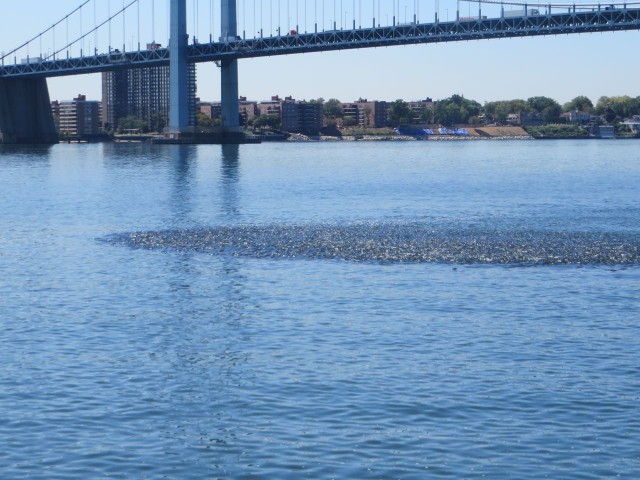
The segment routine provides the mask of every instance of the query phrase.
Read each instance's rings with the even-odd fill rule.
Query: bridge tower
[[[188,44],[186,0],[171,0],[170,9],[170,30],[169,51],[170,55],[169,116],[169,124],[166,132],[171,136],[178,136],[189,132],[189,121],[188,102],[189,98],[188,83],[188,59],[187,54]]]
[[[221,117],[223,129],[225,133],[234,133],[239,131],[240,127],[238,98],[239,100],[238,73],[238,59],[226,59],[221,61]],[[235,41],[237,38],[237,19],[236,0],[222,0],[221,25],[222,36],[221,41]]]
[[[169,44],[170,64],[170,100],[169,125],[165,132],[170,136],[175,137],[182,135],[190,134],[192,130],[189,125],[188,102],[189,97],[187,76],[188,68],[188,42],[186,4],[186,0],[171,0],[170,13],[170,40]],[[221,86],[222,124],[224,133],[237,133],[240,127],[238,100],[238,63],[237,59],[221,61]],[[237,13],[236,0],[222,0],[221,7],[221,24],[222,37],[219,41],[235,41],[237,37]]]

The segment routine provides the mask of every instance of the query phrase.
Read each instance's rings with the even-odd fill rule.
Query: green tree
[[[211,128],[220,125],[220,120],[216,118],[212,118],[200,111],[196,111],[196,125],[202,127],[207,128]]]
[[[114,132],[114,128],[112,124],[110,123],[105,123],[102,128],[103,131],[108,135],[112,135]]]
[[[392,127],[396,127],[402,124],[406,124],[411,123],[412,117],[412,112],[407,102],[399,99],[388,105],[387,112],[387,120],[388,126]]]
[[[460,95],[454,95],[446,99],[440,100],[436,103],[435,112],[435,122],[443,125],[464,124],[469,123],[469,117],[478,117],[483,107],[477,102],[473,100],[469,100]]]
[[[582,95],[576,97],[569,102],[565,103],[562,107],[562,112],[579,111],[588,113],[593,110],[594,106],[592,102],[588,97]]]
[[[542,114],[544,121],[549,122],[557,121],[559,119],[562,109],[558,102],[548,97],[542,96],[535,97],[530,97],[526,102],[526,108],[532,112]]]
[[[257,115],[253,120],[252,124],[254,128],[264,128],[279,129],[281,126],[281,122],[279,118],[275,116],[263,115]]]
[[[152,115],[150,119],[149,126],[149,130],[155,132],[162,132],[167,125],[167,116],[165,112],[157,112]]]
[[[597,102],[596,107],[596,111],[598,115],[604,116],[605,120],[609,122],[614,120],[616,117],[616,112],[613,107],[613,103],[610,97],[602,96]]]
[[[477,116],[471,116],[468,121],[469,125],[476,127],[482,125],[483,123],[481,119]]]
[[[417,114],[418,118],[421,123],[432,123],[433,121],[434,111],[430,108],[426,108],[426,107],[418,110]]]
[[[147,133],[149,130],[147,122],[135,116],[129,116],[123,118],[119,120],[117,130],[121,133],[127,130],[137,130],[143,133]]]
[[[344,116],[343,118],[343,122],[342,122],[344,127],[349,127],[354,126],[358,124],[357,120],[354,117],[350,116]]]
[[[370,106],[369,105],[365,105],[363,109],[364,122],[367,127],[370,125],[370,118],[372,110]]]
[[[341,103],[338,99],[332,98],[323,103],[323,107],[324,115],[329,118],[335,119],[336,118],[342,117]]]
[[[438,119],[438,123],[445,125],[452,125],[458,123],[462,123],[462,115],[460,106],[453,103],[440,103],[436,109],[436,118]]]
[[[631,116],[640,114],[640,97],[633,98],[628,96],[622,96],[610,97],[602,96],[598,101],[596,105],[596,110],[599,115],[604,115],[607,121],[611,122],[616,121],[620,121]]]
[[[509,114],[516,114],[526,110],[526,101],[519,99],[515,99],[511,100],[505,100],[490,102],[486,102],[484,106],[484,112],[488,120],[492,122],[505,123]]]

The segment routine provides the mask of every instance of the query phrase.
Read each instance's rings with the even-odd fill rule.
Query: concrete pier
[[[50,144],[58,142],[58,136],[53,119],[47,83],[45,78],[27,79],[0,78],[0,144]]]

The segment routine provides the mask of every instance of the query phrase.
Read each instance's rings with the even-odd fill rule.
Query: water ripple
[[[225,226],[209,228],[139,232],[113,235],[105,239],[110,243],[126,245],[133,248],[157,249],[169,251],[185,251],[244,257],[290,259],[331,259],[358,262],[399,263],[421,263],[430,262],[458,264],[571,265],[635,265],[640,263],[640,235],[631,233],[566,232],[532,231],[480,231],[450,228],[443,229],[417,223],[357,223],[345,225],[325,224],[288,225],[284,224]]]

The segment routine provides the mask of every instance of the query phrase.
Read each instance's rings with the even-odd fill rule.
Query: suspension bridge
[[[260,0],[209,0],[208,13],[204,12],[199,0],[192,0],[191,36],[188,32],[187,0],[166,0],[168,47],[144,49],[141,39],[144,19],[150,17],[152,45],[156,45],[156,0],[123,0],[122,7],[112,12],[110,2],[105,20],[98,20],[97,0],[88,0],[48,28],[17,47],[0,56],[0,143],[51,143],[57,139],[49,102],[46,78],[164,65],[170,66],[170,101],[168,135],[174,138],[189,135],[187,70],[190,63],[215,62],[221,69],[222,124],[225,132],[233,133],[239,130],[238,99],[238,60],[257,57],[402,45],[535,36],[633,30],[640,30],[640,3],[578,5],[540,4],[468,0],[468,14],[461,13],[460,2],[456,0],[455,17],[442,19],[438,0],[430,11],[422,0],[414,0],[412,6],[399,0],[387,1],[381,6],[380,0]],[[70,36],[70,24],[76,16],[80,18],[78,32]],[[113,47],[116,28],[122,36],[122,43],[117,49]],[[200,29],[208,31],[208,37],[203,43],[198,36]],[[128,29],[136,34],[127,49]],[[429,21],[422,22],[420,16],[429,15]],[[202,27],[203,16],[208,20],[208,26]],[[219,28],[214,24],[219,11]]]

